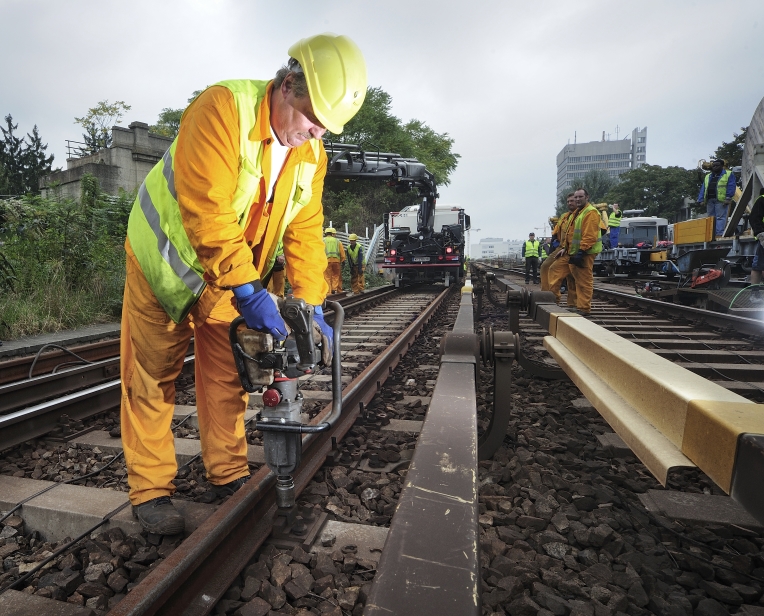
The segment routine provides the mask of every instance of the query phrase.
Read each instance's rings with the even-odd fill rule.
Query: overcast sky
[[[438,132],[450,133],[462,158],[449,186],[440,189],[440,203],[463,205],[473,219],[472,243],[481,237],[521,238],[542,225],[555,207],[556,155],[577,132],[578,143],[601,139],[602,131],[624,138],[636,127],[648,126],[647,163],[692,168],[749,121],[764,92],[764,0],[637,0],[571,0],[499,1],[409,0],[405,2],[334,2],[315,0],[113,0],[0,0],[3,34],[0,38],[0,113],[11,113],[21,132],[29,132],[36,123],[55,158],[54,165],[65,167],[65,139],[81,139],[81,128],[72,122],[101,100],[122,100],[133,106],[121,123],[140,121],[154,124],[162,107],[182,108],[192,92],[218,81],[233,78],[269,79],[285,60],[288,47],[300,38],[328,30],[354,38],[366,57],[370,86],[380,86],[392,96],[394,113],[403,120],[421,119]]]

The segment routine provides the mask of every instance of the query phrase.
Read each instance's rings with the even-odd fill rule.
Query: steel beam
[[[481,614],[478,529],[476,400],[475,393],[475,358],[467,352],[460,352],[461,361],[452,361],[444,354],[430,405],[406,479],[364,612],[365,616],[460,614],[465,616]],[[463,292],[459,312],[453,333],[459,335],[473,334],[473,308],[471,291]]]

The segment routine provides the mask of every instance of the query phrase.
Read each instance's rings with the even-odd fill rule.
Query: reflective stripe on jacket
[[[349,265],[351,268],[357,265],[363,266],[363,252],[360,244],[356,243],[355,249],[350,244],[346,249],[346,253],[347,251]]]
[[[151,170],[141,186],[130,215],[127,235],[140,266],[158,301],[177,324],[183,320],[204,291],[207,281],[214,281],[216,277],[205,270],[184,226],[185,219],[177,200],[174,157],[178,143],[177,136],[161,161]],[[263,141],[251,139],[251,134],[256,125],[258,113],[269,91],[269,81],[232,80],[215,84],[228,89],[233,96],[238,116],[239,148],[238,173],[235,189],[228,205],[235,215],[240,229],[238,240],[243,243],[243,234],[250,222],[250,211],[258,196],[263,175]],[[301,158],[292,177],[292,183],[280,217],[272,216],[273,229],[268,229],[269,243],[261,246],[265,235],[264,227],[257,240],[260,269],[258,273],[261,277],[269,272],[275,260],[275,253],[289,224],[312,198],[312,183],[318,164]],[[320,141],[309,140],[314,162],[318,161],[322,151]],[[214,217],[218,212],[211,211],[208,216]],[[193,212],[197,219],[201,212]]]
[[[724,169],[718,180],[716,188],[716,195],[712,196],[708,196],[708,187],[711,175],[711,173],[707,174],[704,179],[704,190],[703,194],[705,200],[714,198],[721,202],[727,198],[727,188],[731,173],[731,171]]]
[[[325,236],[324,239],[326,258],[335,258],[340,261],[340,250],[339,241],[336,237],[332,236]]]
[[[538,257],[539,255],[540,242],[537,240],[533,241],[527,240],[524,247],[524,255],[526,258],[531,257]]]
[[[597,218],[597,226],[596,239],[590,248],[585,250],[585,254],[599,254],[602,250],[602,244],[599,232],[599,223],[600,215],[599,211],[590,204],[588,202],[576,218],[574,223],[573,236],[571,244],[569,248],[568,253],[572,255],[576,254],[579,250],[582,240],[583,235],[582,231],[584,218],[592,211]]]
[[[622,215],[622,212],[616,212],[614,211],[609,214],[608,226],[612,228],[616,228],[620,227]]]

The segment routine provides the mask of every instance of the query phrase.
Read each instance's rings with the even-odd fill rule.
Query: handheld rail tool
[[[334,312],[333,356],[328,355],[327,342],[313,318],[313,308],[301,299],[289,297],[280,306],[280,312],[290,332],[285,341],[274,340],[272,335],[247,328],[243,317],[238,317],[231,323],[229,335],[237,370],[244,389],[250,393],[262,391],[263,409],[257,416],[255,427],[262,432],[265,462],[277,477],[276,490],[277,516],[283,516],[282,528],[292,528],[296,519],[294,472],[299,467],[303,445],[309,442],[312,434],[328,430],[338,419],[342,411],[340,334],[344,319],[344,310],[338,302],[326,302]],[[304,424],[301,418],[303,401],[298,378],[313,373],[315,367],[332,364],[332,410],[321,424]],[[302,434],[310,435],[303,442]]]

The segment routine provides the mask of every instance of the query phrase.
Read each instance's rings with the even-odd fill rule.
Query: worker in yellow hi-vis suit
[[[324,273],[324,277],[329,287],[329,292],[333,294],[342,292],[342,287],[341,266],[345,262],[346,258],[344,247],[340,241],[335,236],[336,232],[334,228],[328,227],[325,231],[324,243],[327,262],[327,266]]]
[[[175,401],[175,382],[183,368],[190,340],[194,339],[196,401],[203,462],[211,489],[199,496],[211,500],[235,493],[250,478],[244,420],[248,397],[239,380],[229,340],[230,324],[240,313],[249,327],[285,340],[287,327],[263,282],[273,267],[278,246],[282,243],[294,295],[313,307],[315,321],[329,341],[333,334],[323,318],[322,305],[326,296],[322,194],[328,159],[321,140],[327,130],[338,134],[360,108],[367,90],[365,62],[359,48],[347,37],[324,34],[303,39],[290,47],[288,61],[271,80],[227,80],[207,88],[185,110],[178,135],[142,183],[129,216],[126,244],[126,273],[121,332],[121,432],[133,513],[148,532],[169,535],[182,533],[186,522],[171,501],[177,469],[172,423]]]
[[[357,241],[357,234],[353,233],[348,236],[349,241],[349,245],[347,249],[347,259],[350,270],[351,278],[351,288],[353,294],[363,292],[365,285],[365,275],[364,277],[365,261],[362,247]]]

